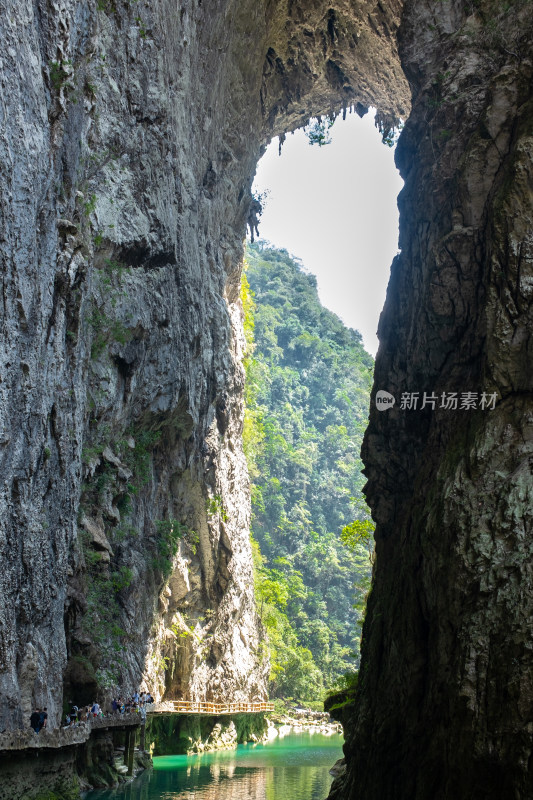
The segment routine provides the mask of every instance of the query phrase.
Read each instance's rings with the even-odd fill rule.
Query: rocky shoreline
[[[215,750],[234,749],[238,744],[267,742],[268,738],[269,723],[263,714],[239,713],[228,715],[176,714],[162,714],[148,719],[146,740],[153,756],[181,754],[191,755]]]
[[[221,717],[176,715],[172,721],[160,719],[152,719],[148,727],[147,740],[152,742],[151,751],[154,756],[181,753],[190,755],[210,751],[236,748],[241,743],[265,744],[278,736],[282,737],[292,732],[305,731],[330,735],[343,732],[342,725],[325,712],[319,712],[306,709],[298,709],[285,712],[275,712],[266,714],[261,718],[257,715],[243,714]]]
[[[273,713],[268,715],[267,719],[267,723],[269,727],[267,732],[268,738],[273,738],[281,733],[284,728],[288,728],[292,730],[303,730],[331,735],[335,733],[343,733],[342,725],[331,717],[328,712],[313,711],[309,709],[295,709],[285,713]],[[271,733],[272,729],[277,732]]]

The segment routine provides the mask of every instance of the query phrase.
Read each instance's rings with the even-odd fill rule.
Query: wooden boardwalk
[[[43,729],[38,735],[28,728],[0,734],[0,752],[27,750],[54,749],[83,744],[89,739],[92,730],[110,730],[119,729],[128,730],[140,727],[143,731],[146,720],[141,713],[133,712],[124,714],[108,714],[68,728],[54,729]],[[250,702],[224,703],[199,702],[179,700],[147,705],[146,716],[165,714],[181,714],[218,716],[242,713],[262,713],[274,711],[273,702]]]
[[[259,713],[272,712],[274,709],[274,702],[263,702],[247,703],[248,702],[226,703],[200,702],[180,700],[174,701],[166,701],[147,708],[147,715],[169,713],[192,714],[202,714],[215,716],[242,713]]]

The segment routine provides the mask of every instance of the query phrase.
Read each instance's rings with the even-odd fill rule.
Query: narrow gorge
[[[34,705],[47,706],[50,728],[59,727],[64,703],[74,695],[86,703],[118,684],[128,692],[145,685],[158,699],[263,700],[268,670],[253,592],[248,474],[242,447],[244,368],[240,277],[254,168],[268,140],[307,123],[310,116],[376,107],[384,135],[406,119],[396,154],[406,185],[400,196],[400,253],[394,261],[381,325],[370,421],[363,449],[369,502],[376,524],[377,559],[361,646],[362,659],[357,696],[347,713],[346,773],[333,784],[332,797],[354,800],[495,800],[533,797],[532,504],[533,97],[531,48],[533,20],[532,0],[180,0],[0,0],[0,188],[3,345],[0,352],[0,597],[0,731],[8,734],[26,727]],[[441,398],[466,393],[494,398],[492,405],[452,409]],[[394,394],[396,406],[380,413],[373,402],[378,389]]]

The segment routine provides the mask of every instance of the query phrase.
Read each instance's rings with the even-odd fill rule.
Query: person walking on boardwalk
[[[37,707],[32,713],[30,717],[30,726],[34,731],[35,733],[39,733],[40,727],[40,711]]]

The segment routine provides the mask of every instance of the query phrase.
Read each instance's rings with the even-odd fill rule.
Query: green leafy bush
[[[171,573],[174,559],[178,551],[180,540],[185,540],[193,552],[196,553],[196,547],[199,541],[198,534],[186,525],[174,519],[160,520],[155,523],[157,534],[157,554],[153,559],[152,566],[162,574],[165,580]]]

